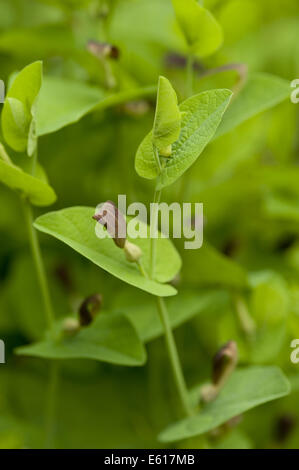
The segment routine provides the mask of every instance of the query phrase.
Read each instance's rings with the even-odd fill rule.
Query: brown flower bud
[[[282,443],[285,442],[293,430],[294,427],[296,423],[295,420],[294,416],[287,414],[280,416],[276,424],[275,431],[275,438],[276,442]]]
[[[129,262],[137,262],[140,258],[142,255],[142,251],[139,246],[136,245],[126,240],[124,247],[126,258]]]
[[[209,402],[215,399],[218,395],[221,389],[231,374],[234,370],[236,366],[238,358],[238,354],[237,345],[234,341],[229,341],[218,351],[214,357],[213,361],[212,376],[212,383],[206,385],[201,388],[201,400],[204,402]]]
[[[80,329],[80,324],[78,320],[78,319],[70,317],[68,318],[67,318],[63,321],[62,328],[63,333],[68,336],[71,336],[77,333]]]
[[[112,201],[108,201],[103,204],[98,212],[93,217],[94,219],[106,228],[108,233],[113,239],[115,244],[120,248],[124,248],[126,240],[126,222],[125,218],[118,209]]]
[[[79,313],[80,323],[81,326],[86,326],[93,322],[94,317],[98,314],[101,308],[102,304],[102,299],[101,295],[97,294],[95,294],[86,298],[82,303],[79,309]]]
[[[87,50],[92,54],[98,58],[101,59],[107,58],[118,59],[119,57],[119,49],[115,46],[111,44],[94,40],[90,40],[87,44]]]
[[[148,112],[150,108],[149,103],[145,100],[137,100],[133,101],[125,102],[122,108],[126,114],[133,117],[137,117],[142,116]]]
[[[224,382],[233,371],[237,363],[238,358],[238,354],[237,345],[234,341],[229,341],[218,351],[214,357],[213,362],[212,380],[214,385],[224,384]]]

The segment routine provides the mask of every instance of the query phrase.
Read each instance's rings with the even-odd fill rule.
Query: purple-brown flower
[[[117,59],[119,58],[119,49],[115,46],[111,44],[105,42],[101,42],[94,40],[90,40],[87,44],[87,48],[89,52],[95,56],[100,59],[108,58]]]
[[[110,236],[113,238],[115,244],[120,248],[124,248],[126,240],[126,222],[125,218],[122,213],[118,210],[117,206],[111,201],[106,201],[100,208],[99,210],[93,217],[95,220],[105,227]]]

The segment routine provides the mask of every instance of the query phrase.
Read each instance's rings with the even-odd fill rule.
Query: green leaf
[[[242,123],[254,116],[264,111],[273,107],[288,98],[290,94],[290,86],[289,82],[279,77],[264,73],[255,73],[249,75],[248,79],[244,87],[234,99],[228,109],[216,133],[215,138],[217,138],[227,133]]]
[[[3,135],[9,146],[18,152],[22,152],[26,151],[30,157],[34,152],[36,147],[36,135],[35,131],[36,123],[36,105],[42,82],[42,61],[37,61],[27,66],[20,72],[16,75],[8,92],[4,104],[1,118]]]
[[[236,429],[232,431],[226,434],[226,432],[224,435],[220,440],[214,447],[213,445],[213,449],[252,449],[253,446],[252,443],[247,436],[243,432],[238,429]]]
[[[221,27],[212,14],[206,9],[198,4],[197,0],[172,0],[173,5],[176,17],[191,52],[201,57],[207,56],[215,52],[221,45],[223,41],[222,31]]]
[[[53,204],[56,199],[55,191],[45,182],[38,178],[32,176],[24,171],[19,167],[11,163],[4,161],[0,159],[0,181],[10,188],[19,192],[28,198],[33,205],[40,206],[47,206]]]
[[[38,218],[34,224],[37,229],[45,233],[52,235],[65,243],[97,265],[111,274],[127,283],[139,288],[154,295],[161,296],[169,296],[173,295],[177,292],[172,286],[161,284],[161,282],[167,282],[174,278],[181,266],[181,261],[179,256],[173,245],[168,239],[157,238],[157,260],[155,274],[156,281],[144,278],[135,263],[131,263],[126,260],[124,252],[114,244],[113,240],[107,237],[100,239],[95,235],[95,222],[92,218],[95,212],[94,208],[86,207],[74,207],[46,214]],[[141,248],[143,253],[142,260],[143,265],[146,271],[149,272],[150,248],[150,238],[142,238],[131,240]],[[102,226],[98,225],[98,230],[105,230]]]
[[[182,277],[185,282],[195,285],[208,285],[241,288],[248,286],[247,272],[238,264],[218,251],[206,241],[202,244],[202,247],[196,250],[186,250],[184,254],[184,260],[182,273]]]
[[[171,158],[168,158],[164,167],[160,175],[151,143],[152,139],[151,133],[147,135],[138,148],[135,160],[135,167],[137,172],[140,176],[148,179],[152,179],[158,177],[157,185],[157,189],[161,189],[175,182],[194,162],[199,156],[212,138],[229,103],[232,94],[230,90],[222,89],[216,89],[203,92],[188,99],[179,106],[180,111],[184,113],[182,117],[182,126],[179,139],[173,144]]]
[[[217,398],[212,402],[205,404],[197,414],[172,424],[159,434],[159,440],[163,442],[170,442],[189,438],[210,431],[220,425],[232,418],[250,409],[267,402],[277,399],[286,395],[290,392],[290,386],[286,378],[278,367],[249,367],[242,370],[237,370],[231,377]],[[196,387],[191,394],[192,401],[197,402],[199,397],[200,389]]]
[[[162,155],[166,149],[176,141],[179,137],[181,125],[181,114],[178,106],[176,94],[170,82],[164,77],[160,75],[159,79],[157,99],[156,110],[153,129],[153,143]]]
[[[23,104],[20,100],[11,97],[7,97],[7,102],[5,106],[5,122],[2,126],[3,132],[5,139],[8,143],[13,141],[14,148],[11,144],[11,146],[14,150],[22,152],[27,147],[28,137],[28,132],[27,127],[28,123],[26,117],[26,113],[25,108]]]
[[[194,96],[188,99],[180,105],[180,109],[184,114],[182,120],[182,127],[179,140],[173,145],[172,156],[168,159],[157,180],[157,189],[159,190],[173,183],[193,164],[203,151],[213,136],[231,99],[232,93],[230,90],[222,89],[210,90]]]
[[[250,344],[249,357],[251,364],[273,364],[279,356],[281,350],[283,346],[286,342],[287,336],[287,326],[285,321],[281,321],[280,323],[273,325],[267,325],[263,328],[258,329]]]
[[[40,136],[54,132],[81,119],[86,114],[94,108],[104,96],[104,92],[99,88],[93,87],[83,83],[61,78],[48,76],[44,78],[39,100],[37,114],[37,132]]]
[[[42,341],[28,346],[17,348],[16,352],[20,355],[34,356],[51,359],[92,359],[115,364],[131,366],[144,365],[146,358],[146,354],[144,348],[131,324],[123,314],[113,315],[100,314],[90,326],[83,328],[77,333],[72,336],[66,337],[62,337],[61,326],[60,322],[55,336],[48,333],[47,337]]]
[[[299,218],[299,201],[297,196],[296,198],[283,195],[268,194],[265,199],[263,206],[263,210],[268,218],[287,221],[291,221],[298,222]]]
[[[289,292],[285,280],[275,272],[261,272],[251,276],[252,292],[250,302],[252,315],[257,323],[260,327],[271,326],[276,326],[280,324],[284,321],[288,313],[290,303],[289,302]]]
[[[78,121],[87,114],[92,112],[97,111],[148,95],[151,96],[156,92],[156,87],[152,87],[136,88],[116,93],[107,94],[102,88],[90,86],[85,83],[58,77],[44,76],[43,83],[38,101],[37,118],[37,134],[40,136],[55,132],[65,127]]]

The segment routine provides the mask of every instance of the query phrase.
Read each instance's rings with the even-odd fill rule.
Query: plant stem
[[[194,58],[192,54],[190,52],[187,58],[187,69],[186,67],[187,73],[187,91],[188,97],[193,95],[193,81],[194,73],[193,69],[194,63]]]
[[[161,321],[164,328],[165,337],[168,354],[172,369],[177,389],[184,412],[187,416],[192,416],[192,411],[189,402],[188,396],[188,392],[182,370],[175,342],[169,320],[168,312],[163,298],[157,296],[157,306]]]
[[[151,235],[155,235],[157,228],[158,223],[157,219],[158,209],[156,205],[155,205],[153,211],[154,212],[151,214],[150,227],[150,276],[153,280],[155,273],[156,249],[156,238]],[[159,191],[155,191],[154,198],[154,203],[159,204],[161,196],[161,190]],[[152,225],[153,227],[153,234],[152,231]]]
[[[58,363],[55,361],[51,361],[50,366],[50,372],[48,388],[46,409],[45,426],[45,448],[48,449],[54,448],[55,423],[55,418],[56,402],[58,383]]]
[[[24,198],[22,199],[29,240],[38,280],[40,290],[43,300],[47,323],[48,328],[51,329],[55,319],[51,301],[47,279],[37,233],[33,225],[33,217],[32,208],[30,202]],[[45,448],[51,448],[53,444],[54,436],[55,411],[56,401],[56,392],[58,380],[58,366],[56,362],[50,362],[50,373],[47,400],[45,426]],[[38,153],[38,145],[34,151],[31,172],[32,176],[35,176],[37,167]]]
[[[137,261],[138,266],[142,275],[146,278],[148,279],[148,276],[141,261],[139,261],[141,260]]]
[[[240,293],[236,292],[232,292],[232,301],[239,320],[242,329],[245,334],[249,337],[250,337],[254,334],[256,330],[256,326],[254,321],[252,317],[251,317],[246,304],[245,301]]]
[[[45,270],[42,258],[38,239],[36,231],[33,226],[33,218],[32,211],[30,203],[26,200],[23,200],[23,205],[29,240],[34,261],[39,284],[44,304],[48,327],[51,328],[54,320],[54,316],[50,297],[48,285],[46,277]]]
[[[183,411],[188,416],[192,416],[192,410],[189,404],[187,387],[186,386],[184,377],[175,342],[172,331],[166,306],[163,298],[157,296],[156,301],[159,314],[164,330],[164,334],[169,358],[174,377],[175,382],[180,399]],[[150,229],[151,230],[150,235],[150,278],[154,279],[156,256],[156,238],[152,238],[152,224],[154,224],[153,229],[155,235],[158,223],[157,216],[157,207],[155,204],[153,214],[151,214]],[[154,203],[158,204],[160,202],[162,190],[158,191],[155,191],[154,198]]]
[[[155,158],[159,171],[160,174],[162,170],[162,166],[160,160],[159,153],[158,149],[154,146],[154,154]]]
[[[32,167],[31,172],[32,176],[35,176],[36,172],[37,164],[38,152],[37,145],[36,143],[36,148],[33,154],[32,159]]]

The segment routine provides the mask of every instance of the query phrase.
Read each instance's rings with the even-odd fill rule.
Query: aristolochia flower
[[[116,245],[120,248],[124,250],[126,258],[129,262],[137,262],[142,255],[142,251],[139,246],[130,242],[126,239],[127,228],[126,224],[126,220],[122,213],[118,209],[115,204],[111,201],[106,201],[100,208],[96,214],[92,217],[99,223],[104,226]]]

